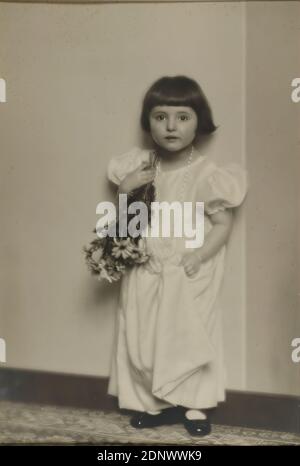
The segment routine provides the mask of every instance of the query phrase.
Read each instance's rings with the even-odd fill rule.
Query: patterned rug
[[[129,416],[119,412],[109,412],[63,407],[49,406],[0,401],[0,444],[74,444],[115,445],[129,444],[136,445],[300,445],[300,436],[289,433],[216,425],[212,425],[212,433],[208,436],[203,438],[191,437],[182,425],[164,426],[148,429],[136,430],[129,425]]]

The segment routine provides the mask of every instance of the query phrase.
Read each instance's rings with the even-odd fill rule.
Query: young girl
[[[194,146],[205,136],[216,130],[208,102],[199,85],[193,80],[184,76],[162,77],[152,85],[144,97],[140,126],[152,137],[153,149],[148,150],[136,148],[111,160],[108,167],[108,178],[118,186],[118,192],[128,194],[133,190],[154,181],[156,201],[204,202],[204,244],[197,248],[186,248],[186,237],[152,237],[148,234],[144,241],[152,257],[147,263],[134,267],[123,275],[117,316],[116,337],[108,390],[109,394],[117,396],[120,408],[132,409],[138,412],[131,420],[131,425],[136,428],[151,427],[182,422],[189,434],[202,436],[210,433],[211,429],[206,410],[225,400],[225,375],[223,357],[221,327],[221,309],[218,298],[224,270],[225,248],[233,223],[232,209],[242,203],[246,193],[246,175],[244,169],[234,163],[220,168]],[[157,165],[152,163],[154,157]]]

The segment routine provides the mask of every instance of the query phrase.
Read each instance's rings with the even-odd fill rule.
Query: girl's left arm
[[[227,241],[229,237],[232,228],[233,220],[233,216],[232,209],[226,209],[223,211],[219,211],[209,216],[212,223],[212,228],[206,236],[203,246],[196,251],[197,256],[201,259],[201,262],[205,262],[215,255]]]
[[[197,250],[185,253],[182,258],[181,263],[183,266],[187,275],[191,277],[196,274],[200,268],[202,263],[208,260],[215,255],[228,240],[232,228],[233,218],[232,209],[226,209],[226,210],[217,212],[210,215],[210,217],[212,224],[212,228],[206,236],[203,246]]]

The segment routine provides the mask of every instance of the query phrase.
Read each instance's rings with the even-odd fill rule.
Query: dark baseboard
[[[36,371],[4,368],[0,368],[0,400],[7,400],[83,408],[90,409],[113,410],[118,409],[118,403],[116,398],[107,394],[108,379],[107,378]],[[292,396],[228,390],[226,394],[226,402],[219,404],[218,408],[212,410],[211,419],[213,423],[234,426],[267,429],[277,431],[300,433],[300,398]]]

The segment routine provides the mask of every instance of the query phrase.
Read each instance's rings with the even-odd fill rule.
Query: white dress
[[[223,277],[226,246],[222,247],[216,255],[201,265],[197,274],[191,278],[187,276],[180,262],[183,253],[193,251],[186,248],[185,237],[157,238],[147,237],[146,245],[153,258],[144,265],[134,267],[123,275],[116,318],[115,344],[112,359],[108,393],[118,397],[119,407],[141,411],[157,410],[177,405],[197,409],[212,408],[225,399],[225,371],[223,357],[221,322],[221,308],[218,297]],[[246,171],[236,163],[220,167],[206,157],[198,155],[188,170],[189,178],[185,185],[184,201],[203,201],[205,206],[204,231],[205,236],[211,229],[210,215],[218,211],[238,206],[243,202],[247,189]],[[118,185],[124,177],[144,160],[149,160],[150,151],[135,148],[110,160],[107,173],[109,179]],[[159,195],[158,201],[178,201],[178,191],[187,168],[183,167],[172,170],[160,172],[155,181]]]

